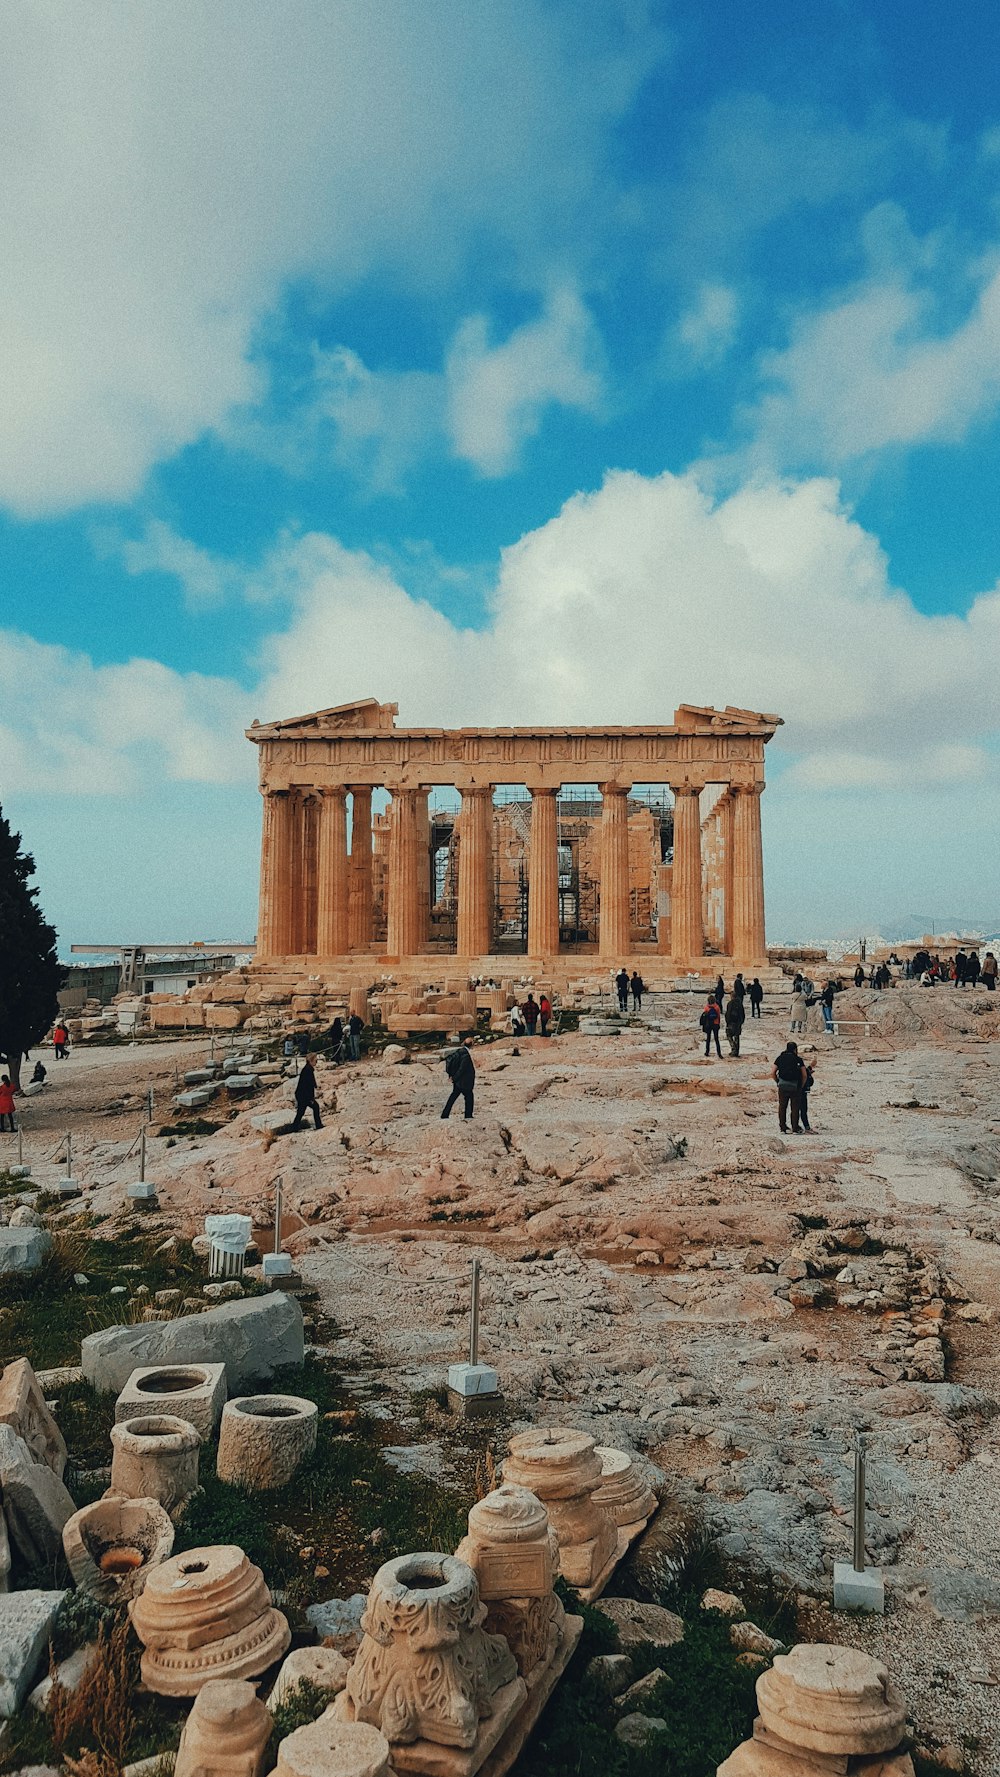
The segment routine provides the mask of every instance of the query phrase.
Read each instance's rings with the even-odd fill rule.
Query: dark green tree
[[[66,973],[56,956],[56,930],[45,921],[38,905],[38,889],[28,884],[36,869],[33,857],[21,850],[21,836],[12,832],[0,809],[0,1056],[15,1086],[19,1085],[20,1064],[25,1053],[42,1039],[52,1025],[58,1009],[57,995]]]

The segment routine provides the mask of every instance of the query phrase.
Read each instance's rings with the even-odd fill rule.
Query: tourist
[[[790,1010],[790,1030],[795,1031],[805,1031],[808,1011],[808,1005],[807,998],[801,987],[801,977],[799,977],[800,985],[798,989],[793,989]]]
[[[459,1096],[464,1099],[464,1115],[466,1119],[472,1118],[474,1108],[475,1064],[469,1047],[470,1039],[466,1037],[458,1048],[449,1053],[445,1061],[446,1072],[452,1084],[452,1089],[441,1114],[442,1120],[447,1120]]]
[[[799,1114],[801,1127],[804,1132],[812,1133],[808,1112],[808,1100],[809,1094],[814,1084],[814,1076],[815,1062],[810,1064],[803,1061],[803,1074],[799,1097]]]
[[[336,1015],[327,1035],[327,1045],[331,1060],[337,1064],[343,1063],[345,1056],[344,1027],[340,1017]]]
[[[975,989],[981,972],[981,965],[978,950],[974,950],[968,957],[966,967],[966,978],[972,988]]]
[[[803,991],[803,976],[801,971],[797,971],[793,979],[792,990],[793,994],[797,994]]]
[[[56,1023],[53,1032],[53,1038],[54,1054],[57,1059],[64,1059],[68,1053],[68,1031],[61,1017]]]
[[[834,982],[829,979],[820,998],[821,1007],[825,1030],[829,1034],[834,1034],[833,1004],[835,996],[838,990]]]
[[[742,1002],[746,994],[747,990],[742,971],[735,976],[732,993]]]
[[[721,1049],[719,1039],[719,1031],[721,1023],[721,1011],[718,1003],[711,995],[707,1000],[699,1020],[700,1027],[705,1034],[705,1057],[709,1056],[711,1044],[714,1039],[717,1054],[721,1060]]]
[[[717,978],[714,993],[714,999],[721,1012],[723,1006],[725,994],[725,987],[723,975],[721,973]]]
[[[964,987],[966,979],[967,959],[964,950],[960,949],[955,953],[954,964],[954,980],[956,988]]]
[[[15,1092],[8,1075],[4,1074],[0,1080],[0,1134],[8,1128],[12,1134],[15,1129]]]
[[[735,989],[729,1000],[725,1013],[725,1024],[728,1044],[732,1056],[739,1057],[741,1032],[746,1017],[743,996],[737,996]]]
[[[296,1079],[295,1092],[296,1114],[291,1127],[294,1132],[302,1126],[307,1109],[312,1109],[315,1129],[319,1129],[323,1126],[317,1099],[315,1067],[316,1055],[310,1052],[306,1057]]]
[[[629,983],[629,976],[626,968],[622,967],[615,978],[619,1009],[620,1013],[624,1015],[627,1011],[628,1005]]]
[[[638,972],[634,971],[631,977],[630,985],[634,1012],[641,1012],[642,999],[645,991],[645,984]]]
[[[980,982],[987,991],[995,992],[998,970],[997,959],[992,951],[987,951],[980,973]]]
[[[360,1058],[360,1038],[364,1029],[364,1020],[356,1013],[351,1013],[348,1022],[348,1047],[351,1060],[357,1062]]]
[[[515,1001],[508,1013],[507,1020],[510,1033],[516,1037],[525,1035],[525,1028],[520,1005]]]
[[[792,1132],[800,1133],[800,1095],[806,1073],[795,1042],[789,1041],[782,1053],[776,1058],[773,1069],[773,1077],[778,1087],[778,1106],[779,1126],[782,1133],[787,1133],[787,1118],[790,1113]]]
[[[759,1019],[761,1015],[761,1006],[764,995],[764,990],[758,978],[755,977],[749,988],[749,997],[751,1009],[751,1017]]]
[[[527,1035],[534,1038],[540,1009],[531,992],[530,992],[521,1009]]]
[[[865,981],[865,976],[864,969],[860,961],[854,970],[854,984],[856,988],[863,988]]]
[[[37,1060],[35,1064],[30,1083],[35,1084],[43,1084],[47,1076],[47,1070],[41,1060]]]
[[[544,1039],[548,1034],[548,1027],[552,1014],[552,1003],[547,995],[542,994],[539,1001],[539,1014],[540,1034]]]

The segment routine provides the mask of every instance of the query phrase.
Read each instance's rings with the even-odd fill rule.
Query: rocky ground
[[[623,1032],[479,1047],[476,1119],[439,1121],[447,1084],[439,1052],[319,1071],[326,1127],[279,1135],[292,1085],[283,1080],[208,1138],[152,1141],[149,1172],[159,1181],[163,1218],[192,1230],[208,1210],[247,1209],[266,1228],[277,1176],[284,1182],[289,1247],[341,1332],[336,1351],[404,1400],[442,1382],[447,1364],[465,1355],[470,1257],[483,1260],[482,1355],[497,1366],[510,1409],[523,1420],[567,1422],[647,1454],[665,1473],[667,1495],[705,1518],[733,1561],[759,1564],[798,1600],[805,1634],[851,1641],[883,1656],[902,1684],[927,1743],[966,1750],[981,1777],[1000,1772],[1000,1387],[993,1358],[1000,1316],[1000,997],[903,988],[842,996],[837,1012],[851,1023],[836,1042],[815,1031],[814,1134],[780,1136],[769,1069],[787,1034],[782,1008],[747,1026],[741,1059],[703,1059],[693,1001],[663,996]],[[31,1144],[40,1157],[72,1126],[75,1169],[97,1214],[119,1210],[143,1091],[153,1078],[164,1121],[174,1074],[205,1053],[205,1041],[75,1053],[28,1109]],[[851,1446],[857,1428],[869,1434],[869,1556],[883,1566],[889,1598],[884,1620],[831,1615],[831,1563],[850,1554]],[[447,1425],[412,1460],[448,1474]]]

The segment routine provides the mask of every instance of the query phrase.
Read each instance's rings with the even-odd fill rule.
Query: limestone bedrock
[[[267,1380],[279,1369],[301,1365],[305,1356],[302,1313],[293,1297],[279,1293],[237,1301],[183,1319],[125,1327],[113,1327],[86,1337],[81,1344],[81,1362],[84,1376],[97,1390],[120,1392],[138,1366],[156,1364],[224,1364],[229,1393],[238,1393],[256,1380]]]

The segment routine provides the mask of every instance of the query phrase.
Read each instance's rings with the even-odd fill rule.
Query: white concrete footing
[[[884,1614],[885,1602],[884,1582],[881,1569],[867,1566],[863,1572],[858,1571],[849,1562],[839,1562],[834,1564],[834,1580],[833,1585],[835,1609],[852,1609]]]

